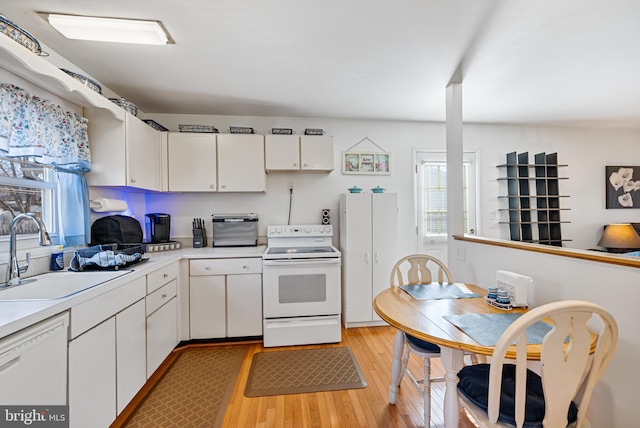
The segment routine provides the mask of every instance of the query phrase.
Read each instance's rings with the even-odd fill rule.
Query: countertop
[[[132,265],[129,273],[67,297],[53,300],[29,301],[0,301],[0,339],[45,319],[70,309],[74,306],[118,288],[153,271],[183,259],[201,259],[251,257],[261,257],[267,245],[258,245],[260,246],[246,247],[186,248],[161,252],[144,253],[144,258],[149,258],[147,262]],[[83,272],[77,275],[87,275],[87,282],[91,281],[91,274]]]

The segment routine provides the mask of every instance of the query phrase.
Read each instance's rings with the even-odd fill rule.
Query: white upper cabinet
[[[333,137],[329,136],[307,136],[305,135],[300,137],[300,146],[301,170],[324,172],[329,172],[334,169],[333,146]]]
[[[333,137],[326,136],[267,135],[265,138],[265,167],[267,171],[297,171],[320,172],[329,172],[334,169],[333,146]]]
[[[210,192],[217,190],[216,134],[170,132],[168,138],[168,191],[177,191]]]
[[[162,190],[161,132],[154,129],[131,114],[125,111],[125,122],[109,120],[108,114],[101,110],[91,110],[84,113],[90,124],[88,128],[92,162],[91,172],[87,174],[88,184],[94,186],[124,186],[156,191]]]
[[[295,135],[265,135],[265,167],[267,171],[300,171],[300,137]]]
[[[263,135],[247,134],[218,134],[218,192],[266,192],[266,175],[264,163],[265,155]]]

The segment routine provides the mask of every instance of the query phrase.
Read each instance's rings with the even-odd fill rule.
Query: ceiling
[[[106,87],[138,105],[143,112],[257,116],[352,118],[384,120],[445,121],[445,88],[455,75],[462,82],[464,122],[506,123],[592,123],[613,126],[640,126],[640,2],[634,0],[585,1],[581,0],[393,0],[241,0],[0,0],[0,12],[33,34],[47,48],[59,54]],[[163,46],[148,46],[66,40],[35,12],[52,12],[161,21],[176,43]]]

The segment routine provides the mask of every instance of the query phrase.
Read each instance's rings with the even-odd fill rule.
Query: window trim
[[[422,244],[431,244],[446,243],[448,239],[447,234],[439,236],[427,236],[424,232],[420,210],[424,210],[423,199],[421,192],[422,187],[420,182],[421,176],[419,169],[420,164],[428,162],[431,163],[440,162],[446,164],[447,156],[446,150],[420,149],[414,147],[413,152],[414,176],[414,217],[417,240],[423,239]],[[468,173],[467,191],[469,199],[468,215],[469,223],[469,228],[474,234],[478,234],[479,220],[478,214],[480,211],[480,200],[478,196],[478,162],[479,154],[477,150],[465,150],[463,153],[463,163],[468,163],[470,166]]]
[[[13,159],[9,157],[0,156],[4,160],[12,161],[24,164],[32,164],[44,170],[45,181],[39,181],[14,177],[0,176],[0,186],[4,185],[8,186],[34,189],[51,190],[42,194],[42,206],[41,219],[44,223],[53,242],[58,242],[58,213],[59,191],[56,172],[51,166],[28,161],[20,158]],[[38,233],[32,234],[21,234],[16,236],[16,240],[19,242],[19,248],[23,250],[29,250],[39,247],[39,242]],[[0,252],[9,252],[9,235],[0,235]],[[47,209],[43,209],[46,205]]]

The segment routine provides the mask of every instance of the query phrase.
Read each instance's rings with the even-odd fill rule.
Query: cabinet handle
[[[374,255],[374,259],[375,263],[378,263],[379,259],[378,261],[378,252],[376,251]]]
[[[137,179],[134,178],[130,179],[131,184],[132,183],[135,183],[137,181],[135,180]]]
[[[216,187],[215,186],[214,184],[210,184],[209,187],[210,188],[212,189]]]
[[[297,167],[298,164],[294,162],[293,165],[295,167]]]
[[[306,163],[304,163],[303,166],[306,167],[309,165]]]
[[[243,269],[247,269],[250,268],[246,265],[243,265],[242,268]]]
[[[226,188],[226,185],[221,185],[221,188]]]
[[[167,278],[169,275],[166,273],[164,273],[163,276],[163,278]]]
[[[162,299],[165,299],[167,296],[167,294],[165,293],[163,294],[162,295]]]
[[[368,265],[369,261],[369,252],[366,252],[365,255],[365,259],[364,257],[365,263],[367,263]]]

